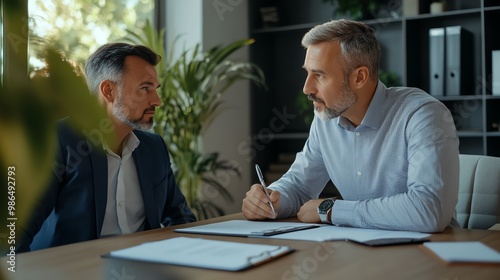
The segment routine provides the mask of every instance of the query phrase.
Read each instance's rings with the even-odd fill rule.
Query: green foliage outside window
[[[29,50],[31,71],[35,71],[44,67],[43,52],[47,45],[59,50],[69,59],[78,65],[83,65],[90,54],[102,44],[117,41],[126,35],[126,29],[144,25],[146,21],[151,19],[153,15],[154,0],[29,0],[29,12],[30,46]]]

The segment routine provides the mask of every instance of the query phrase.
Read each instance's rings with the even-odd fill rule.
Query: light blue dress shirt
[[[278,218],[296,215],[302,205],[309,200],[317,198],[330,178],[344,199],[337,200],[332,210],[332,222],[337,225],[370,228],[427,232],[441,231],[448,225],[456,226],[455,209],[458,197],[459,172],[459,142],[452,116],[449,111],[442,103],[420,89],[401,87],[387,88],[379,81],[374,95],[367,111],[360,125],[356,128],[343,116],[326,121],[315,117],[310,129],[309,136],[302,151],[298,153],[294,162],[289,170],[282,178],[270,185],[271,189],[278,190],[281,194]]]

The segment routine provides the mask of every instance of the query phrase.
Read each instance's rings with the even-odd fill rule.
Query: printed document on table
[[[267,236],[266,238],[288,239],[293,240],[316,241],[320,242],[341,240],[361,242],[365,242],[373,240],[384,239],[399,239],[403,238],[414,239],[421,239],[429,237],[431,234],[417,232],[368,229],[359,228],[343,227],[328,225],[322,225],[321,227],[300,231],[271,236]]]
[[[197,238],[178,237],[160,241],[144,243],[140,245],[124,249],[113,251],[103,257],[117,258],[177,265],[221,270],[236,271],[241,270],[269,261],[293,251],[293,249],[287,246],[279,246],[222,241]]]

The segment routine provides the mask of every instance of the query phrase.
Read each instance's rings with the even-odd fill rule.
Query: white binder
[[[497,96],[500,95],[500,50],[496,50],[492,51],[492,94]]]
[[[470,33],[468,32],[460,26],[450,26],[445,29],[446,38],[445,47],[446,48],[445,71],[446,75],[445,80],[445,96],[454,96],[468,94],[473,94],[473,88],[472,83],[474,80],[472,60],[473,59],[472,44],[473,39]]]
[[[430,75],[429,80],[429,94],[436,96],[444,96],[444,87],[445,65],[445,28],[434,28],[429,30],[429,71]]]

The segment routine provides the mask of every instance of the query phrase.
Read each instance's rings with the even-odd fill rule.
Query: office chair
[[[456,208],[457,216],[458,221],[463,228],[472,229],[489,229],[494,226],[498,229],[500,221],[500,157],[496,157],[479,155],[471,155],[459,154],[460,166],[460,178],[458,200]]]

